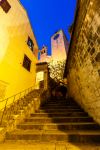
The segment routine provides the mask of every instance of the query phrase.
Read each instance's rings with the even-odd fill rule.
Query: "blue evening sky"
[[[76,7],[76,0],[20,0],[22,4],[27,11],[30,21],[32,27],[38,43],[40,49],[42,48],[43,44],[47,46],[48,48],[48,53],[50,56],[51,48],[51,36],[57,31],[61,29],[64,31],[68,39],[69,40],[70,40],[70,36],[68,32],[68,27],[72,24],[74,17],[74,15]]]

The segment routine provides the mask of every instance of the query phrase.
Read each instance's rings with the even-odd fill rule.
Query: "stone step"
[[[28,122],[41,123],[49,123],[53,122],[56,123],[69,122],[93,122],[93,119],[89,117],[54,117],[50,118],[46,117],[29,117],[31,118],[27,118],[23,121]]]
[[[66,130],[84,130],[82,129],[87,130],[96,130],[100,129],[100,126],[93,122],[82,122],[78,123],[80,122],[76,123],[78,122],[70,123],[44,123],[46,124],[42,123],[38,123],[28,122],[26,123],[25,123],[17,125],[18,130],[19,129],[30,130],[28,129],[35,130],[58,130],[58,129],[63,131]]]
[[[50,112],[56,112],[54,113],[59,112],[85,112],[81,109],[56,109],[58,108],[54,109],[49,109],[51,108],[47,109],[39,109],[38,112],[40,113],[45,112],[49,113]]]
[[[65,109],[63,108],[69,109],[67,108],[74,109],[82,109],[78,106],[71,106],[63,105],[65,106],[61,105],[43,105],[45,106],[41,106],[40,109],[45,109],[52,108],[56,109],[57,108],[62,108]]]
[[[69,142],[78,143],[82,142],[80,143],[96,143],[100,144],[100,130],[98,131],[87,131],[83,130],[73,131],[74,132],[70,131],[63,132],[61,131],[54,131],[50,130],[52,131],[47,130],[49,131],[35,130],[36,131],[32,130],[16,130],[16,131],[9,133],[6,134],[6,141],[10,140],[14,141],[13,140],[17,141],[15,140],[32,140],[36,142],[37,141],[42,142],[40,141],[45,142],[50,142],[61,141],[65,142],[63,141]]]
[[[66,116],[67,118],[67,116],[72,117],[77,117],[81,116],[79,117],[87,116],[89,115],[85,112],[58,112],[54,113],[56,112],[50,113],[43,112],[41,113],[34,113],[29,116],[34,117],[56,117],[54,116],[58,117],[62,117]]]
[[[42,106],[53,106],[51,107],[58,106],[69,106],[76,107],[74,106],[80,107],[80,106],[76,104],[72,104],[62,103],[53,103],[49,104],[42,104]]]
[[[63,101],[51,101],[49,102],[44,103],[46,104],[50,104],[48,105],[55,104],[61,104],[74,105],[79,105],[75,102]]]
[[[94,122],[92,118],[88,116],[88,114],[81,109],[77,103],[72,100],[71,101],[67,100],[51,100],[53,101],[48,101],[43,105],[42,105],[37,113],[35,113],[31,114],[29,118],[25,118],[23,122],[18,125],[16,130],[8,133],[6,135],[6,142],[8,139],[8,141],[12,140],[13,141],[20,141],[24,140],[28,141],[31,140],[41,142],[39,141],[48,142],[61,141],[61,142],[65,141],[74,143],[86,143],[100,143],[100,126],[95,123]],[[22,104],[24,104],[25,107],[27,104],[27,102],[26,102]],[[29,98],[31,97],[27,97],[27,101]]]

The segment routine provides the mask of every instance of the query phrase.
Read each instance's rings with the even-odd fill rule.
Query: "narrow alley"
[[[29,17],[25,6],[23,6],[19,0],[0,0],[0,150],[100,150],[100,0],[77,0],[73,23],[66,29],[71,38],[69,40],[65,30],[63,28],[57,28],[56,32],[52,31],[49,36],[51,51],[51,55],[49,55],[49,48],[42,43],[43,47],[39,46],[36,34],[33,30],[33,22],[30,23]],[[34,15],[32,7],[30,9]],[[63,21],[60,23],[64,24]],[[48,30],[47,35],[49,34]]]

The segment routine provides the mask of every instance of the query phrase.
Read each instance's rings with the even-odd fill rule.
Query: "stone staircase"
[[[37,112],[30,115],[30,117],[24,119],[24,122],[18,124],[16,130],[6,133],[5,142],[12,141],[24,141],[47,142],[51,142],[49,141],[56,142],[63,142],[82,143],[100,143],[100,126],[94,122],[92,118],[88,116],[88,114],[82,109],[79,106],[75,101],[67,99],[68,100],[65,99],[61,100],[49,100],[44,104],[43,104]]]

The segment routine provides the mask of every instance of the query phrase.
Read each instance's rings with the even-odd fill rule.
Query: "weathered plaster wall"
[[[9,4],[11,5],[11,9],[6,14],[3,10],[0,5],[0,100],[7,98],[33,86],[34,86],[35,89],[36,70],[36,67],[38,51],[38,46],[33,32],[32,31],[31,27],[27,14],[25,10],[21,5],[19,1],[15,0],[8,0]],[[23,67],[23,65],[24,55],[28,55],[27,56],[31,61],[31,65],[30,72]],[[33,41],[34,45],[34,51],[33,53],[27,44],[28,35],[29,36],[30,36]],[[4,107],[5,103],[5,100],[3,104],[3,102],[1,103],[0,101],[0,108]],[[10,99],[8,103],[10,103],[12,102],[12,98],[11,101]]]

